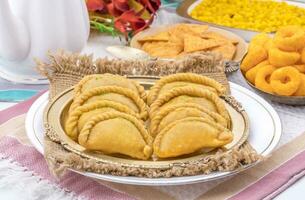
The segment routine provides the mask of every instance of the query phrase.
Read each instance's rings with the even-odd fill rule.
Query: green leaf
[[[91,19],[90,24],[91,24],[91,28],[95,29],[103,33],[111,34],[114,38],[115,37],[119,35],[118,31],[114,28],[113,24],[107,25],[106,24],[95,21],[92,21]]]

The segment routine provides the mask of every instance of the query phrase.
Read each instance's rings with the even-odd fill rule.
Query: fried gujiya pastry
[[[227,110],[226,110],[224,102],[220,99],[218,95],[205,89],[201,89],[194,87],[183,87],[179,88],[175,88],[158,97],[158,99],[153,102],[150,108],[151,108],[149,114],[151,119],[153,119],[159,110],[164,109],[169,106],[176,104],[183,103],[194,103],[199,105],[210,111],[218,113],[228,121],[230,120],[230,118]]]
[[[157,157],[162,158],[176,157],[179,156],[196,152],[204,148],[215,148],[223,146],[229,143],[233,140],[233,134],[229,130],[218,124],[206,118],[198,117],[189,117],[184,119],[175,121],[166,126],[156,137],[153,145],[154,153]]]
[[[84,124],[88,121],[93,117],[99,114],[112,111],[117,111],[121,112],[140,118],[139,114],[134,112],[133,110],[123,104],[112,101],[104,100],[100,100],[95,102],[94,102],[77,107],[75,110],[72,110],[65,124],[65,130],[67,135],[72,139],[76,141],[77,141],[78,135],[84,126]]]
[[[182,103],[180,104],[176,104],[172,105],[160,110],[151,121],[150,124],[150,134],[154,137],[161,131],[169,124],[177,120],[180,120],[189,117],[201,117],[206,118],[216,123],[218,123],[224,127],[228,128],[230,123],[223,117],[219,114],[215,112],[213,112],[197,104],[191,103]]]
[[[146,100],[147,95],[145,91],[143,86],[142,86],[137,82],[133,80],[125,78],[124,76],[117,75],[106,73],[104,74],[98,74],[88,75],[86,76],[75,86],[74,91],[74,96],[76,97],[89,90],[96,87],[105,86],[116,86],[126,88],[131,90],[138,94],[143,100]]]
[[[80,106],[90,103],[102,100],[114,101],[115,102],[120,103],[128,107],[134,111],[135,113],[139,113],[140,118],[142,119],[146,119],[148,114],[147,107],[147,106],[143,100],[134,92],[132,90],[116,86],[103,86],[99,87],[96,87],[84,92],[79,96],[75,98],[69,109],[69,113],[73,113],[71,112],[76,109]]]
[[[200,87],[198,88],[206,89],[219,95],[225,94],[226,90],[226,88],[222,85],[213,79],[203,76],[191,73],[177,73],[179,74],[170,75],[166,77],[164,77],[157,81],[154,86],[152,86],[147,97],[147,101],[148,105],[151,105],[158,97],[159,96],[172,89],[175,88],[187,86]]]
[[[144,126],[144,124],[135,117],[124,113],[113,111],[100,114],[90,119],[84,126],[80,133],[78,138],[79,144],[86,148],[87,150],[100,151],[106,154],[120,154],[127,155],[134,158],[146,160],[151,157],[152,151],[152,145],[153,139],[148,133]]]

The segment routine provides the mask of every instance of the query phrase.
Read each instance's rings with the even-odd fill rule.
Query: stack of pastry
[[[153,147],[155,156],[162,158],[174,157],[183,155],[193,153],[205,148],[209,148],[220,147],[231,142],[233,137],[232,133],[228,130],[230,123],[230,118],[223,102],[219,96],[225,93],[226,90],[224,86],[214,80],[204,76],[188,73],[184,74],[177,74],[165,77],[156,82],[149,92],[147,102],[150,107],[149,115],[150,117],[150,133],[154,138],[154,142]]]
[[[101,75],[97,74],[84,77],[75,87],[74,92],[74,98],[69,111],[69,116],[65,125],[65,130],[67,135],[89,150],[94,150],[103,152],[109,154],[124,154],[139,159],[148,159],[152,153],[152,138],[148,133],[143,122],[148,118],[148,110],[145,102],[146,98],[146,93],[143,87],[136,82],[118,75],[106,74]]]
[[[223,102],[219,96],[225,93],[225,87],[214,80],[206,77],[189,73],[177,74],[161,78],[151,89],[147,95],[142,86],[135,81],[121,76],[108,74],[87,76],[76,85],[74,91],[74,98],[70,107],[68,119],[66,120],[65,127],[66,134],[88,150],[100,151],[106,154],[121,154],[136,158],[145,160],[151,158],[152,154],[159,158],[165,158],[174,157],[197,152],[205,148],[214,148],[223,146],[231,142],[233,138],[231,131],[229,131],[230,122],[230,118]]]

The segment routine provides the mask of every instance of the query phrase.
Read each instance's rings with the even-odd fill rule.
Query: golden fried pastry
[[[213,48],[209,51],[213,52],[217,52],[220,53],[225,60],[231,60],[233,59],[236,52],[236,46],[234,45],[230,42],[225,42],[223,45]]]
[[[131,157],[139,159],[148,159],[152,153],[152,149],[151,145],[153,140],[146,130],[143,123],[133,116],[123,113],[113,111],[115,112],[107,112],[103,114],[100,114],[92,118],[86,123],[84,127],[81,131],[78,138],[79,144],[89,150],[100,151],[106,154],[115,154],[117,153],[130,156]]]
[[[147,101],[148,105],[150,105],[162,94],[174,88],[182,87],[187,86],[193,86],[195,85],[202,88],[207,89],[210,91],[215,92],[220,95],[225,94],[226,90],[226,88],[222,85],[213,79],[204,76],[198,75],[191,73],[178,73],[176,74],[170,75],[166,77],[164,77],[156,82],[154,86],[151,88],[149,93],[147,97]]]
[[[305,73],[305,64],[299,64],[291,66],[295,68],[300,72],[303,73]]]
[[[141,38],[138,39],[139,42],[157,41],[163,41],[167,42],[169,40],[170,36],[168,32],[164,31],[162,32],[160,32],[154,35],[151,35]]]
[[[273,72],[270,78],[270,84],[273,90],[276,94],[285,96],[289,96],[295,93],[298,89],[301,83],[301,75],[298,70],[293,67],[289,66],[287,67],[283,67],[278,69]]]
[[[271,65],[275,66],[276,67],[280,67],[284,66],[293,65],[299,61],[301,56],[300,55],[298,52],[289,52],[283,51],[277,48],[271,48],[268,53],[269,57],[268,59]]]
[[[266,49],[262,46],[256,45],[252,45],[252,46],[251,50],[250,48],[247,54],[243,60],[240,66],[240,68],[244,73],[258,64],[263,61],[267,59],[268,55],[268,53]]]
[[[180,23],[170,28],[168,32],[169,32],[170,36],[177,35],[182,35],[187,34],[199,36],[202,33],[208,30],[209,27],[207,25],[191,24],[184,23]]]
[[[268,50],[272,48],[275,47],[273,40],[273,39],[270,38],[264,45],[264,48],[268,51],[270,51]]]
[[[247,80],[253,84],[255,84],[255,78],[258,71],[260,69],[267,65],[269,65],[269,62],[270,61],[266,60],[262,62],[257,65],[246,72],[245,77],[246,75]]]
[[[117,111],[129,114],[138,118],[140,118],[138,113],[136,113],[131,109],[123,104],[112,101],[105,100],[102,100],[87,104],[79,107],[78,107],[70,113],[68,118],[65,124],[65,130],[67,135],[71,138],[76,141],[78,137],[79,132],[81,131],[87,121],[88,121],[93,117],[99,114],[106,112],[113,111]]]
[[[228,38],[221,34],[216,32],[209,31],[205,31],[201,33],[200,36],[201,38],[206,39],[213,39],[226,41],[230,42],[230,43],[235,45],[239,43],[239,40],[232,38]]]
[[[149,48],[148,48],[143,45],[143,49],[146,48],[147,53],[148,53],[153,57],[169,58],[174,57],[180,54],[183,50],[183,46],[179,44],[175,43],[168,42],[168,43],[155,42],[150,44]]]
[[[177,120],[183,119],[187,117],[201,117],[206,118],[225,127],[229,127],[229,122],[224,118],[222,116],[215,112],[213,112],[197,104],[189,103],[185,103],[181,104],[177,104],[170,106],[166,107],[165,109],[161,109],[151,121],[150,124],[150,134],[154,137],[165,127],[169,124]]]
[[[270,80],[269,79],[271,75],[274,71],[276,68],[274,66],[270,65],[267,65],[258,70],[257,74],[255,78],[255,86],[263,91],[270,93],[273,93],[273,90],[270,84]]]
[[[221,54],[225,59],[230,60],[234,57],[236,50],[236,46],[239,42],[239,40],[233,38],[228,38],[223,35],[208,29],[209,27],[206,25],[192,24],[187,24],[181,23],[169,27],[165,30],[161,32],[156,32],[151,35],[143,37],[137,40],[139,46],[150,55],[154,57],[169,58],[180,58],[190,53],[196,52],[217,52]]]
[[[297,90],[294,94],[294,96],[305,96],[305,74],[302,74],[301,72],[301,82],[298,89]]]
[[[70,107],[69,112],[70,113],[74,110],[80,106],[90,103],[102,100],[106,100],[113,101],[120,103],[127,106],[135,112],[140,114],[141,119],[146,119],[147,115],[147,107],[144,101],[133,91],[129,89],[116,86],[102,86],[100,87],[92,88],[87,91],[82,93],[81,95],[74,99],[74,100]]]
[[[117,86],[130,89],[135,92],[142,98],[146,101],[146,93],[143,87],[137,82],[133,80],[125,78],[125,77],[118,75],[116,75],[107,73],[105,74],[95,74],[86,76],[75,86],[74,91],[75,97],[76,97],[92,88],[103,86]]]
[[[272,40],[271,39],[268,34],[264,33],[262,33],[255,35],[251,40],[251,41],[249,45],[249,51],[250,49],[250,52],[252,47],[256,48],[254,46],[256,45],[266,47],[264,46],[268,44],[266,43],[270,43],[268,42]]]
[[[275,35],[274,40],[275,45],[280,49],[284,51],[290,51],[294,52],[304,48],[305,44],[305,29],[299,26],[285,26],[287,27],[283,27],[278,30]]]
[[[209,110],[217,113],[224,117],[225,119],[229,121],[230,120],[228,112],[225,107],[224,103],[216,94],[205,89],[201,89],[196,87],[191,87],[185,86],[187,87],[175,88],[165,93],[157,98],[151,105],[149,114],[150,114],[151,119],[154,118],[156,114],[159,110],[164,109],[169,106],[182,103],[194,103],[199,105]]]
[[[184,119],[175,121],[163,128],[161,132],[156,136],[153,146],[154,154],[160,158],[166,158],[179,156],[196,152],[204,148],[211,148],[220,147],[231,142],[233,139],[233,134],[229,130],[218,124],[206,118],[196,117],[189,117]]]
[[[305,65],[305,48],[303,48],[301,52],[301,59],[302,63],[304,63]]]
[[[224,41],[220,40],[211,39],[207,40],[205,40],[198,36],[194,36],[190,35],[189,36],[184,38],[184,51],[188,53],[196,51],[198,51],[210,49],[216,47],[217,47],[224,44]]]

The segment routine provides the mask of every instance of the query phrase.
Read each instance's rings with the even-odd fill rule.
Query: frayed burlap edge
[[[38,70],[50,80],[50,103],[57,94],[74,85],[86,75],[98,73],[110,73],[124,75],[164,76],[175,73],[184,72],[191,72],[204,75],[213,78],[229,88],[220,55],[207,53],[192,54],[184,58],[175,61],[153,60],[115,60],[106,58],[93,60],[92,56],[66,53],[61,51],[54,54],[50,54],[48,63],[37,61]],[[150,169],[130,167],[126,167],[116,164],[102,163],[92,159],[84,158],[63,148],[58,142],[57,135],[49,125],[45,123],[46,133],[44,147],[45,153],[44,155],[50,170],[57,177],[63,175],[66,169],[69,168],[80,171],[84,171],[124,176],[155,177],[161,177],[182,176],[200,174],[207,174],[213,171],[230,171],[240,169],[243,165],[247,165],[256,162],[262,158],[260,157],[248,142],[234,149],[227,151],[220,149],[213,155],[210,155],[201,160],[189,162],[182,165],[174,165],[165,169]]]

